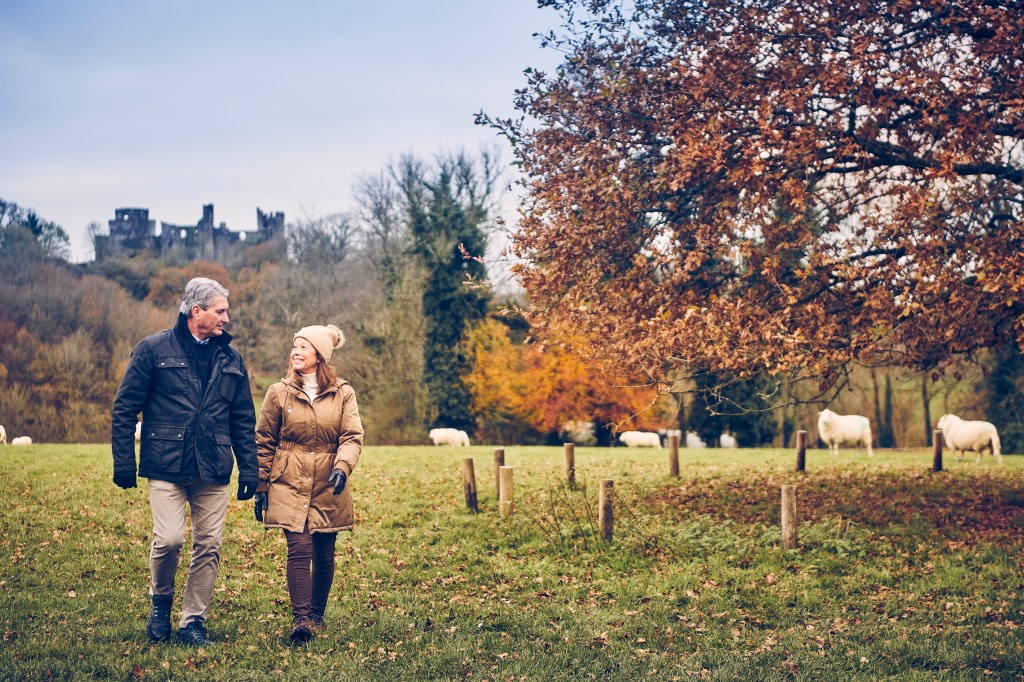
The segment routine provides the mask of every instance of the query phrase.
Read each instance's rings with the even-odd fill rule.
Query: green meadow
[[[931,451],[877,451],[872,459],[848,449],[837,456],[811,449],[805,474],[794,473],[795,454],[787,449],[681,450],[679,479],[669,477],[668,450],[576,448],[577,486],[565,485],[561,447],[507,447],[506,464],[514,467],[515,513],[502,518],[496,494],[493,448],[367,447],[351,480],[357,508],[357,530],[339,537],[337,572],[324,633],[305,646],[288,646],[290,616],[284,569],[285,546],[279,531],[266,532],[253,520],[251,502],[231,501],[218,584],[207,622],[214,645],[196,650],[175,643],[151,644],[145,633],[150,525],[146,486],[125,492],[113,486],[108,445],[34,445],[26,448],[0,447],[0,631],[0,677],[14,679],[559,680],[618,679],[689,680],[1022,680],[1024,667],[1024,457],[958,461],[946,453],[944,472],[933,472]],[[781,484],[796,484],[799,549],[782,551],[779,502]],[[609,543],[597,533],[597,489],[601,479],[614,479],[614,532]],[[466,510],[460,459],[474,457],[480,513]]]

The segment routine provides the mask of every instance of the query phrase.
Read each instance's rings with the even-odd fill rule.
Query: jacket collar
[[[294,392],[305,394],[302,386],[290,376],[286,376],[281,379],[281,383],[283,384]],[[343,385],[349,383],[345,380],[340,378],[332,384],[328,386],[325,392],[338,392]]]

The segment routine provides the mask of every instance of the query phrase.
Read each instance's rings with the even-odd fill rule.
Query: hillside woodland
[[[734,433],[741,446],[791,445],[797,428],[814,433],[815,414],[822,405],[813,391],[790,390],[784,402],[772,395],[770,376],[679,378],[672,383],[652,382],[572,350],[588,346],[590,339],[543,343],[532,337],[529,296],[489,272],[498,268],[493,245],[502,236],[495,218],[497,172],[493,156],[454,154],[428,163],[408,156],[357,185],[358,209],[352,213],[302,217],[288,224],[284,240],[251,246],[226,263],[162,261],[147,253],[81,264],[67,263],[67,237],[62,229],[6,201],[0,226],[0,418],[10,436],[29,435],[37,442],[107,442],[110,405],[133,345],[146,334],[173,324],[183,286],[192,276],[212,276],[230,289],[232,333],[250,369],[258,402],[268,385],[284,374],[293,331],[312,323],[335,322],[349,338],[335,364],[356,389],[370,444],[425,443],[428,429],[453,425],[470,433],[475,444],[562,443],[571,424],[589,424],[596,445],[613,445],[616,430],[693,429],[711,446],[723,431]],[[905,447],[925,444],[940,413],[955,412],[966,418],[1000,416],[1006,452],[1019,443],[1019,403],[1006,397],[1022,395],[1020,356],[985,354],[946,373],[852,367],[832,409],[871,417],[880,447]]]
[[[349,339],[335,362],[357,392],[370,443],[425,443],[428,428],[451,425],[468,430],[474,438],[511,443],[560,441],[559,429],[569,420],[613,421],[648,429],[674,424],[673,400],[660,400],[650,386],[631,387],[624,378],[607,375],[564,353],[544,352],[527,340],[525,322],[495,298],[487,276],[487,243],[494,232],[494,159],[485,153],[475,160],[459,153],[427,163],[408,157],[358,184],[359,209],[353,213],[303,217],[289,224],[284,241],[252,246],[230,263],[161,261],[147,253],[81,264],[67,263],[67,234],[53,225],[46,240],[29,227],[26,216],[35,214],[7,201],[0,236],[0,388],[0,421],[11,435],[29,434],[35,442],[101,442],[109,439],[109,408],[133,345],[146,334],[173,324],[184,285],[193,276],[213,277],[230,289],[231,332],[249,367],[257,400],[285,371],[293,332],[304,325],[334,321]]]

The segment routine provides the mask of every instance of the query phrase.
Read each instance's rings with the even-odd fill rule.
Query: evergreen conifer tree
[[[717,442],[723,432],[727,430],[735,434],[740,445],[747,447],[771,445],[777,429],[776,419],[768,409],[769,405],[765,397],[770,381],[764,375],[744,380],[729,379],[719,374],[708,373],[700,377],[689,417],[689,428],[697,433],[704,442],[710,445]]]
[[[995,354],[994,362],[987,381],[988,395],[988,404],[987,417],[996,427],[999,433],[1003,454],[1024,452],[1024,356],[1015,348],[1011,347]]]
[[[487,217],[486,208],[469,193],[460,201],[458,187],[458,160],[453,164],[442,163],[433,182],[424,182],[425,191],[412,197],[409,207],[410,229],[418,256],[428,273],[423,298],[423,313],[425,322],[424,379],[433,418],[428,426],[457,428],[472,433],[475,422],[471,410],[471,398],[462,378],[470,371],[472,361],[462,344],[468,330],[486,314],[488,298],[483,289],[467,286],[467,280],[484,281],[486,277],[485,267],[479,258],[484,252],[485,238],[480,226]]]

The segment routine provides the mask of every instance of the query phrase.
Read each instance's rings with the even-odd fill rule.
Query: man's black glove
[[[254,515],[257,522],[262,522],[264,518],[264,514],[268,505],[268,496],[267,492],[256,492],[254,502]]]
[[[254,497],[257,486],[257,482],[247,482],[239,481],[238,485],[237,500],[248,500]]]
[[[328,479],[333,486],[333,494],[338,495],[343,491],[346,484],[347,478],[346,474],[339,468],[334,468]]]
[[[136,473],[135,471],[115,471],[113,475],[113,482],[122,489],[128,489],[137,487]]]

